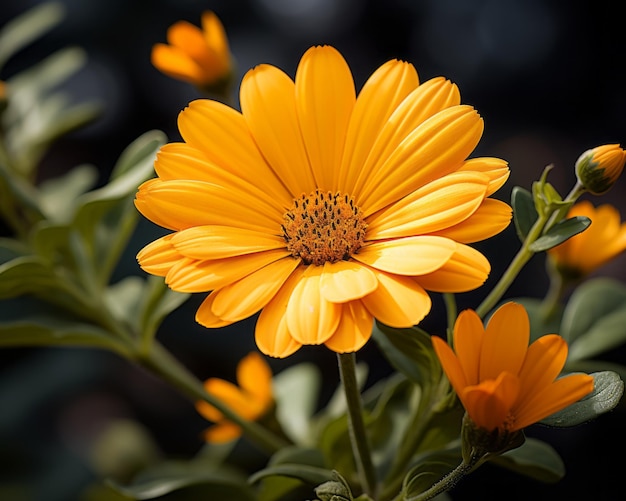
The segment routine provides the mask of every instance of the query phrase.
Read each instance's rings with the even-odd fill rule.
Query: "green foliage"
[[[529,247],[530,251],[537,252],[545,251],[562,243],[573,236],[585,230],[592,222],[589,218],[582,216],[576,216],[566,220],[560,221],[550,228],[539,238],[532,243]]]
[[[512,190],[511,199],[511,203],[513,210],[513,219],[517,234],[521,242],[524,242],[530,230],[538,217],[532,195],[529,191],[516,185]]]
[[[493,463],[536,480],[547,483],[553,483],[559,481],[565,474],[565,466],[559,454],[548,444],[544,442],[533,438],[527,437],[523,445],[515,449],[509,451],[492,459]]]

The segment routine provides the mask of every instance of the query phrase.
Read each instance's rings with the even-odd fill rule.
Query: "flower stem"
[[[474,466],[463,461],[462,463],[427,490],[415,496],[400,498],[404,501],[426,501],[431,499],[440,494],[449,490],[457,484],[466,474],[470,473]]]
[[[272,453],[288,445],[286,441],[255,422],[245,420],[234,412],[221,401],[207,392],[201,382],[193,375],[174,357],[160,344],[154,341],[152,349],[139,355],[136,360],[139,365],[166,381],[194,400],[204,400],[218,410],[228,419],[242,428],[246,436],[268,452]]]
[[[338,354],[338,360],[340,375],[348,409],[348,422],[349,434],[353,452],[364,492],[374,498],[377,485],[376,475],[370,452],[369,442],[367,438],[363,416],[363,409],[361,397],[356,377],[356,358],[355,353]]]

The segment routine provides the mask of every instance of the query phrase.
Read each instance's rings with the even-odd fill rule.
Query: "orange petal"
[[[498,427],[504,427],[505,423],[519,391],[519,381],[517,377],[512,374],[507,372],[503,372],[495,379],[484,381],[478,385],[468,387],[459,395],[470,417],[475,424],[480,427],[490,431]]]
[[[292,337],[287,326],[287,317],[286,313],[289,300],[295,287],[299,282],[304,271],[305,267],[301,266],[292,273],[283,286],[262,311],[257,321],[255,332],[255,337],[256,343],[260,351],[269,356],[281,358],[287,357],[299,349],[303,345]]]
[[[487,196],[491,195],[501,187],[502,187],[509,177],[510,173],[507,162],[501,159],[492,157],[476,157],[478,158],[469,159],[464,162],[459,171],[474,171],[483,173],[489,176],[490,180],[487,192]]]
[[[515,421],[513,430],[522,429],[545,418],[558,411],[576,402],[591,392],[594,387],[594,381],[592,376],[586,375],[570,375],[559,379],[542,389],[538,389],[531,399],[527,400],[524,407],[517,409],[515,413]]]
[[[480,287],[486,280],[490,271],[490,263],[480,252],[468,246],[461,244],[456,244],[455,251],[445,264],[435,271],[431,273],[415,277],[416,282],[420,284],[424,289],[436,292],[448,292],[453,293],[470,291]]]
[[[427,293],[414,281],[407,277],[391,275],[374,269],[376,275],[378,286],[375,291],[361,299],[363,303],[371,314],[383,323],[392,327],[403,328],[418,324],[429,312],[431,308],[431,300]]]
[[[266,360],[257,352],[251,352],[240,361],[237,367],[236,376],[239,386],[256,400],[258,401],[261,407],[267,408],[273,399],[272,386],[272,372],[270,367]]]
[[[195,316],[195,320],[201,325],[208,328],[217,328],[226,326],[232,324],[234,321],[223,320],[213,313],[213,303],[216,297],[217,291],[214,291],[206,297],[198,309]]]
[[[525,358],[528,347],[530,332],[530,328],[528,316],[523,306],[517,303],[509,302],[498,308],[491,317],[486,328],[481,351],[479,380],[495,379],[500,373],[505,371],[518,376]]]
[[[464,310],[458,316],[454,326],[454,350],[461,366],[465,377],[466,385],[475,385],[480,382],[479,375],[479,371],[481,351],[484,334],[484,329],[483,324],[480,318],[473,310]]]
[[[295,84],[297,114],[308,157],[311,164],[317,187],[323,190],[338,190],[333,180],[341,161],[348,125],[356,97],[352,74],[343,56],[334,48],[328,46],[318,47],[308,49],[301,59],[296,73]]]
[[[290,191],[293,197],[313,191],[316,186],[305,148],[298,120],[295,98],[295,83],[283,72],[272,65],[262,64],[245,73],[240,88],[240,100],[242,112],[259,148],[269,164]]]
[[[469,385],[463,369],[456,355],[446,342],[436,336],[432,336],[431,338],[434,349],[445,373],[449,380],[457,395],[461,395],[464,389]]]
[[[204,431],[203,436],[204,440],[209,443],[213,443],[217,444],[230,442],[238,438],[242,435],[242,431],[240,427],[232,422],[225,421],[210,427]]]
[[[344,260],[333,263],[326,262],[323,267],[323,271],[320,280],[320,290],[323,297],[327,300],[336,303],[343,303],[361,298],[375,290],[378,285],[375,273],[368,268],[354,261],[342,261]]]
[[[335,332],[324,344],[330,349],[338,353],[342,353],[355,352],[362,348],[371,337],[374,319],[367,309],[363,305],[360,301],[352,301],[342,305],[342,314],[340,322]]]
[[[415,276],[430,273],[442,267],[453,254],[457,245],[451,240],[439,237],[425,236],[417,236],[371,243],[360,248],[358,252],[352,255],[353,259],[379,270],[401,275]]]
[[[174,234],[168,234],[152,242],[144,247],[137,255],[138,262],[142,269],[148,273],[159,276],[166,276],[172,267],[184,257],[172,247],[171,240]]]
[[[320,285],[322,270],[320,266],[310,265],[300,279],[292,293],[287,306],[287,326],[292,337],[297,341],[306,345],[315,345],[324,343],[334,334],[341,318],[342,304],[328,302],[321,294]]]
[[[209,378],[204,383],[205,390],[211,395],[223,403],[231,410],[240,416],[245,419],[252,419],[256,418],[254,411],[254,404],[251,405],[249,396],[245,393],[237,386],[229,381],[218,378]],[[217,415],[222,416],[219,412],[216,415],[204,416],[211,420],[215,421],[220,419],[214,419]]]
[[[151,62],[155,68],[170,77],[194,84],[201,82],[203,77],[202,70],[196,62],[191,58],[187,52],[177,47],[163,44],[155,44],[152,49],[151,56]]]

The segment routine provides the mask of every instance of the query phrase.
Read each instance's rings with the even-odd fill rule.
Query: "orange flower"
[[[232,71],[232,61],[227,38],[224,28],[218,17],[212,11],[207,11],[202,14],[202,30],[186,21],[179,21],[171,26],[167,32],[167,38],[169,45],[160,43],[154,45],[151,55],[152,64],[163,73],[169,76],[195,85],[200,88],[207,89],[222,84],[230,78]]]
[[[294,80],[272,65],[258,65],[244,76],[240,90],[241,113],[213,100],[195,100],[179,115],[179,129],[185,142],[164,145],[154,165],[159,177],[140,186],[135,203],[141,213],[156,224],[175,231],[147,245],[137,256],[143,270],[163,277],[174,291],[211,292],[198,310],[195,320],[207,327],[222,327],[261,312],[256,325],[256,344],[264,354],[284,358],[305,345],[324,345],[339,353],[358,351],[370,338],[374,318],[393,327],[408,327],[420,322],[432,307],[428,292],[463,292],[482,286],[491,268],[488,259],[468,244],[493,236],[510,224],[511,210],[507,204],[489,197],[509,178],[507,162],[491,157],[467,159],[482,137],[483,121],[472,107],[461,104],[457,86],[440,77],[420,84],[415,67],[399,60],[389,61],[372,74],[357,97],[350,68],[337,50],[327,46],[310,48],[301,59]]]
[[[623,171],[626,160],[626,150],[622,149],[618,144],[607,144],[588,150],[581,155],[577,161],[575,166],[577,178],[584,188],[589,192],[596,195],[600,195],[607,192],[615,183]]]
[[[239,387],[226,380],[215,378],[211,378],[205,381],[204,386],[207,392],[221,400],[238,415],[247,420],[254,421],[263,417],[273,407],[272,376],[271,369],[263,357],[256,352],[252,352],[241,360],[237,367],[236,377]],[[204,432],[204,437],[207,442],[218,443],[228,442],[241,436],[242,431],[239,426],[225,419],[222,413],[206,402],[200,401],[196,403],[196,410],[205,418],[216,423]]]
[[[596,208],[588,201],[582,201],[572,206],[568,213],[568,217],[585,216],[591,220],[591,225],[584,231],[572,237],[561,244],[548,250],[549,257],[563,276],[573,279],[579,279],[589,274],[608,262],[626,250],[626,223],[621,223],[619,211],[610,204],[601,205]]]
[[[529,319],[523,306],[510,302],[497,309],[485,328],[477,314],[472,310],[465,310],[459,316],[454,327],[454,351],[440,338],[433,336],[433,345],[444,370],[471,420],[478,427],[489,431],[516,432],[574,403],[592,391],[594,386],[593,377],[586,375],[571,375],[557,379],[566,361],[568,348],[562,337],[556,334],[544,335],[528,346],[530,334]]]

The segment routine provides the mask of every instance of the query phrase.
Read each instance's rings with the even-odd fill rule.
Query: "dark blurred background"
[[[48,178],[84,162],[100,167],[103,183],[119,154],[134,139],[149,129],[162,129],[171,140],[177,140],[176,118],[179,111],[200,95],[190,86],[161,75],[148,61],[152,44],[165,41],[167,27],[181,18],[199,25],[202,10],[213,9],[224,23],[238,67],[237,83],[246,70],[261,62],[275,64],[293,76],[300,55],[313,44],[332,44],[340,50],[352,68],[358,88],[376,67],[394,57],[414,63],[422,81],[442,74],[459,85],[463,102],[475,106],[485,119],[485,133],[475,155],[496,156],[509,160],[512,177],[496,196],[508,202],[513,185],[528,188],[548,163],[556,165],[549,179],[564,194],[574,183],[573,163],[584,150],[604,143],[625,143],[626,90],[623,81],[624,54],[623,19],[616,14],[616,2],[598,1],[569,2],[530,0],[154,0],[63,0],[67,15],[62,25],[10,61],[0,78],[5,79],[63,46],[78,45],[87,50],[89,64],[66,85],[76,100],[97,99],[105,104],[103,117],[91,125],[60,140],[45,158],[41,175]],[[110,423],[127,418],[140,423],[167,457],[187,457],[201,448],[200,434],[207,424],[183,397],[134,366],[108,353],[75,349],[15,349],[0,351],[0,500],[66,501],[76,499],[96,475],[90,460],[92,447]],[[626,413],[620,408],[594,422],[573,430],[548,431],[535,427],[528,434],[548,440],[566,459],[567,475],[561,483],[547,486],[486,465],[452,491],[453,500],[482,499],[622,499]],[[252,319],[219,331],[205,330],[193,322],[193,313],[203,298],[198,294],[167,319],[158,337],[200,378],[214,376],[233,379],[236,362],[254,348]],[[475,306],[503,271],[519,245],[511,228],[480,246],[492,263],[492,276],[484,289],[459,297],[459,307]],[[333,390],[337,380],[335,355],[323,348],[307,347],[287,359],[270,361],[275,372],[308,359],[322,366],[326,378],[322,401]],[[543,256],[536,256],[507,295],[542,297],[546,290]],[[144,220],[139,226],[118,275],[140,274],[134,254],[161,231]],[[359,359],[370,365],[370,383],[390,372],[371,342],[359,354]],[[40,2],[33,0],[2,0],[0,25]],[[592,202],[616,204],[626,218],[626,181],[622,178],[610,193]],[[422,326],[430,332],[444,332],[442,300],[435,296],[433,311]],[[626,280],[625,259],[623,255],[596,273]],[[626,352],[617,349],[608,359],[626,364]]]

